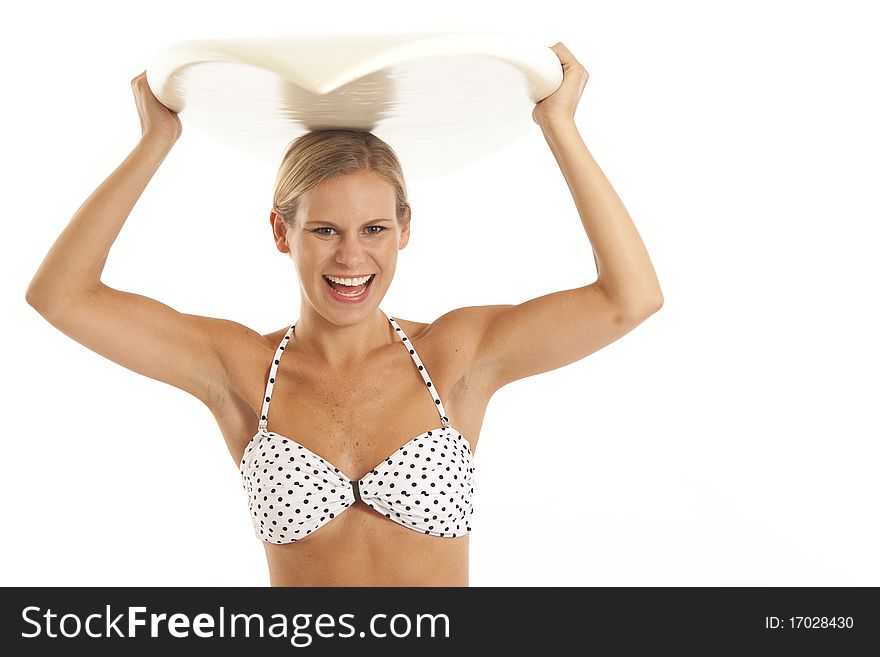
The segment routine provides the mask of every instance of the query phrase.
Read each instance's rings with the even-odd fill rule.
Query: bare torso
[[[360,367],[335,378],[299,350],[294,333],[279,363],[268,420],[268,431],[292,438],[340,469],[350,479],[360,478],[412,437],[441,425],[438,411],[406,347],[388,323],[389,342]],[[426,535],[396,524],[359,501],[306,538],[289,544],[264,543],[272,586],[464,586],[468,585],[468,534],[450,539]],[[487,404],[492,392],[469,369],[473,347],[461,340],[467,329],[454,319],[429,325],[395,318],[421,358],[442,401],[451,425],[467,440],[474,455]],[[235,324],[235,329],[221,337],[222,354],[228,378],[228,391],[213,412],[237,468],[247,444],[256,432],[271,360],[289,326],[265,336]],[[241,513],[246,513],[244,496]]]

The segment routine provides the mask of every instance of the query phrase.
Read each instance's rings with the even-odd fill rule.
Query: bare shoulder
[[[275,333],[264,335],[249,327],[237,321],[226,319],[212,319],[210,326],[211,336],[218,353],[222,356],[229,351],[241,346],[251,344],[255,345],[266,344]]]
[[[467,382],[467,388],[488,387],[491,382],[476,362],[477,353],[487,327],[495,316],[510,305],[483,305],[457,308],[449,311],[428,324],[413,322],[408,322],[419,331],[413,334],[412,339],[421,341],[432,352],[440,354],[449,367],[448,375],[454,380]],[[402,320],[395,318],[407,332],[407,327]]]
[[[431,323],[426,325],[423,332],[425,336],[432,335],[437,339],[448,344],[453,344],[463,351],[475,350],[487,327],[495,316],[504,309],[511,307],[510,305],[484,305],[482,306],[471,306],[456,308],[444,314]]]

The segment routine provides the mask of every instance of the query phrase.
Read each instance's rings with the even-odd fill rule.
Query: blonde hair
[[[396,219],[402,224],[410,220],[411,211],[401,165],[395,152],[388,144],[371,133],[341,129],[311,131],[295,139],[289,146],[281,163],[276,180],[273,202],[274,208],[289,227],[294,226],[299,199],[302,195],[329,178],[351,174],[363,170],[372,170],[393,186],[395,193]]]

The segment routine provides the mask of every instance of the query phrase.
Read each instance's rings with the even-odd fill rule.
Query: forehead
[[[368,170],[363,170],[352,174],[330,178],[303,195],[301,207],[305,216],[310,217],[317,215],[328,214],[339,219],[360,217],[364,214],[387,213],[395,208],[395,193],[392,185],[376,173]]]

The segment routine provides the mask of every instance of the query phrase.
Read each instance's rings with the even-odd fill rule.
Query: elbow
[[[35,308],[43,302],[48,295],[48,285],[44,276],[38,271],[31,279],[25,292],[25,299],[28,304]]]
[[[629,311],[627,315],[634,318],[643,319],[657,312],[663,305],[663,294],[659,292],[645,297],[640,303],[628,305]]]
[[[664,300],[662,291],[659,286],[655,284],[654,288],[650,293],[645,295],[645,298],[649,300],[644,305],[649,315],[658,311],[663,305]]]
[[[41,299],[33,293],[28,292],[25,296],[25,299],[28,305],[34,309],[38,314],[45,318],[49,315],[49,308],[44,300]]]
[[[647,315],[651,315],[657,312],[663,305],[663,298],[662,293],[658,293],[658,294],[647,307],[648,309]]]
[[[46,300],[50,297],[49,287],[45,280],[40,280],[39,274],[30,281],[25,293],[25,299],[28,304],[35,308],[44,304]]]
[[[656,298],[652,298],[652,302],[645,302],[637,306],[627,314],[630,319],[643,320],[657,312],[663,306],[663,300],[662,295]]]
[[[633,292],[625,295],[612,296],[606,290],[605,294],[618,309],[621,321],[642,321],[659,310],[663,304],[663,295],[659,288],[652,285],[649,291],[646,287],[637,293]],[[597,285],[605,291],[604,286],[601,281],[597,281],[592,285]]]
[[[36,284],[33,280],[25,292],[25,301],[39,313],[45,317],[48,313],[64,312],[67,307],[90,294],[103,284],[99,281],[97,285],[77,286],[42,283]]]
[[[58,304],[56,295],[51,294],[47,291],[31,284],[26,291],[25,295],[25,299],[28,305],[35,309],[41,315],[46,316],[50,309]]]
[[[663,305],[662,299],[657,301],[643,306],[636,312],[631,313],[629,316],[640,320],[643,320],[657,312]]]
[[[39,298],[37,293],[31,284],[27,289],[25,293],[25,299],[28,304],[32,307],[36,309],[39,302]]]
[[[658,291],[658,295],[654,302],[653,308],[653,312],[655,312],[662,308],[664,301],[662,293]]]

